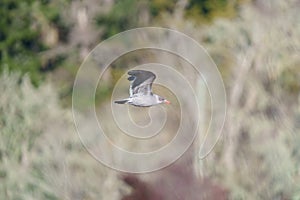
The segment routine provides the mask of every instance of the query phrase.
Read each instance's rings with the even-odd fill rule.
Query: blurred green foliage
[[[210,21],[214,18],[219,16],[228,17],[233,16],[236,12],[236,7],[237,3],[232,4],[232,1],[228,0],[190,0],[190,1],[187,8],[186,16],[190,18],[193,18],[200,21],[201,22]]]
[[[36,84],[39,78],[38,73],[40,66],[40,61],[36,54],[45,48],[38,39],[39,35],[38,31],[33,25],[34,18],[32,15],[32,5],[33,1],[15,1],[5,0],[0,2],[0,10],[1,14],[0,23],[0,49],[1,71],[5,68],[22,71],[23,73],[30,72],[31,76]]]
[[[129,29],[147,25],[151,24],[151,21],[155,20],[163,14],[167,13],[171,14],[175,11],[177,0],[157,0],[149,1],[141,0],[143,1],[133,0],[117,0],[110,11],[106,14],[100,14],[97,18],[97,24],[105,28],[103,38],[107,38],[115,34]],[[185,15],[188,19],[192,19],[198,23],[205,23],[209,22],[216,17],[230,17],[235,15],[237,10],[238,6],[243,0],[234,1],[226,0],[189,0],[186,6],[186,10]],[[141,15],[145,14],[146,11],[149,16],[149,24],[144,24],[140,22]]]
[[[182,22],[183,30],[196,35],[194,38],[203,42],[217,64],[223,76],[229,96],[228,113],[225,138],[222,144],[204,162],[206,176],[216,180],[230,191],[232,199],[299,199],[300,195],[299,179],[300,155],[299,147],[300,111],[299,103],[300,79],[298,45],[299,26],[291,12],[287,11],[282,18],[276,13],[277,20],[272,30],[272,23],[261,24],[260,13],[247,11],[234,20],[224,20],[212,21],[217,17],[231,17],[235,15],[241,2],[247,0],[190,0],[186,5]],[[41,82],[49,71],[56,70],[56,83],[69,99],[72,93],[72,85],[80,59],[77,43],[65,52],[46,59],[41,56],[44,52],[56,48],[60,43],[73,44],[69,35],[72,27],[66,24],[67,19],[62,16],[64,7],[70,8],[73,1],[55,0],[0,0],[0,90],[1,94],[0,107],[0,199],[66,199],[106,199],[112,193],[105,190],[105,184],[117,191],[119,187],[115,177],[91,159],[82,147],[78,137],[74,132],[69,111],[63,110],[59,105],[59,96],[48,83]],[[139,1],[135,0],[117,0],[108,12],[101,13],[96,17],[97,28],[102,27],[104,31],[99,39],[104,39],[127,29],[154,24],[166,15],[172,16],[178,1],[170,0]],[[114,85],[123,73],[124,67],[132,66],[145,58],[139,55],[128,57],[115,61],[108,73],[107,84],[98,88],[95,98],[97,102],[104,102],[111,94]],[[58,34],[58,39],[51,44],[45,41],[45,36],[51,28]],[[240,60],[249,51],[254,56],[249,62],[249,71],[239,72],[249,60]],[[210,27],[185,26],[191,20],[197,24],[213,22]],[[240,90],[240,97],[234,102],[232,93]],[[172,18],[166,18],[167,23],[173,24]],[[260,38],[264,27],[266,31],[264,37]],[[111,179],[108,185],[103,182],[107,179]],[[40,86],[35,89],[30,82]],[[92,99],[84,104],[94,103]],[[87,128],[90,119],[86,118]],[[238,81],[242,75],[242,84]]]
[[[285,10],[281,1],[274,1],[275,5],[262,2],[259,7],[246,5],[239,14],[239,18],[218,20],[205,32],[204,40],[213,58],[220,58],[217,63],[223,75],[226,70],[228,74],[224,80],[228,93],[227,122],[224,129],[224,138],[220,145],[220,149],[216,150],[211,154],[217,154],[206,160],[208,165],[204,172],[211,173],[211,177],[220,177],[217,179],[229,188],[231,199],[299,199],[299,153],[298,149],[300,140],[299,129],[299,116],[300,112],[299,101],[300,82],[299,57],[297,50],[299,46],[299,25],[295,27],[298,11],[294,9]],[[276,19],[271,15],[261,12],[261,8],[270,11],[277,9],[278,14]]]
[[[175,0],[154,0],[149,2],[149,7],[151,15],[155,17],[166,12],[168,13],[172,13],[173,12],[177,1]]]
[[[1,99],[0,112],[5,114],[0,116],[0,130],[1,128],[0,141],[0,199],[22,199],[27,195],[37,188],[31,184],[19,168],[25,169],[30,160],[29,153],[32,149],[37,137],[40,136],[47,126],[44,120],[50,115],[49,108],[55,104],[56,96],[46,87],[41,87],[37,90],[32,86],[28,77],[21,77],[20,74],[12,74],[5,70],[0,76],[0,91],[3,95]],[[45,102],[47,102],[47,106],[43,106]]]
[[[52,1],[41,0],[37,1],[31,0],[17,1],[19,0],[4,0],[0,2],[0,11],[1,15],[0,22],[0,70],[2,71],[6,68],[10,70],[19,70],[22,74],[29,73],[31,80],[36,86],[42,78],[43,80],[43,72],[47,66],[42,64],[41,56],[38,54],[49,48],[42,39],[42,27],[45,24],[50,24],[56,26],[63,31],[65,30],[63,24],[60,19],[60,13],[59,5],[53,6],[56,5],[50,2]]]
[[[49,200],[72,199],[110,199],[115,196],[113,199],[120,199],[118,190],[122,187],[123,183],[117,180],[116,173],[101,165],[89,155],[82,145],[77,134],[75,132],[70,110],[63,109],[59,104],[58,96],[57,92],[49,82],[44,82],[37,88],[32,85],[28,76],[21,76],[20,73],[15,73],[4,70],[0,77],[0,93],[6,95],[1,95],[0,104],[0,199],[16,200],[19,199],[25,200],[38,199]],[[87,117],[86,121],[88,124],[89,120]]]
[[[138,19],[139,5],[144,2],[143,1],[129,0],[118,0],[107,14],[103,15],[99,15],[97,19],[97,23],[105,27],[105,32],[104,32],[102,37],[107,38],[120,32],[129,29],[133,28],[137,26]]]
[[[58,46],[59,43],[70,43],[69,33],[71,29],[71,23],[67,24],[68,19],[65,19],[63,15],[63,8],[71,5],[71,1],[56,0],[52,1],[46,0],[26,0],[22,1],[14,0],[4,0],[0,2],[0,11],[1,15],[0,22],[0,74],[4,68],[15,71],[19,71],[23,74],[28,73],[34,85],[38,85],[40,81],[45,78],[46,72],[51,71],[57,68],[64,68],[68,72],[71,67],[71,74],[76,68],[72,66],[78,62],[73,55],[79,52],[73,51],[61,53],[51,58],[43,57],[43,53]],[[172,14],[175,9],[177,1],[173,0],[156,0],[152,1],[122,0],[117,0],[108,12],[98,14],[96,21],[98,25],[104,28],[102,35],[102,40],[122,31],[132,28],[150,25],[155,20],[161,17],[161,14],[166,13]],[[186,16],[200,22],[203,19],[210,19],[214,16],[217,16],[229,7],[233,7],[231,2],[224,0],[215,0],[211,1],[203,0],[200,1],[190,0],[186,6]],[[54,44],[49,44],[45,39],[52,29],[59,35]],[[143,21],[144,17],[147,21]],[[62,76],[61,80],[65,79]],[[60,84],[65,85],[65,83]]]

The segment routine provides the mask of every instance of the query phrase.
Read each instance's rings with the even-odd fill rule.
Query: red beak
[[[167,100],[163,101],[167,104],[170,104],[171,102]]]

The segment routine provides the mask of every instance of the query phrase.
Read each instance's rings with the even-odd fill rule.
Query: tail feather
[[[117,100],[113,102],[119,104],[124,104],[128,102],[128,100],[126,99],[122,100]]]

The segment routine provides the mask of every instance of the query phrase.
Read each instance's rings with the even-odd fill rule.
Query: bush
[[[123,191],[125,195],[125,189],[122,182],[118,180],[115,172],[111,171],[94,160],[83,147],[74,129],[70,111],[62,109],[58,103],[57,93],[49,83],[45,83],[37,88],[33,87],[28,76],[22,78],[20,74],[10,73],[6,70],[0,76],[0,90],[1,94],[0,103],[0,110],[2,114],[0,116],[0,199],[52,199],[120,199]]]
[[[223,56],[227,57],[223,60],[234,60],[229,68],[223,63],[219,63],[220,68],[227,68],[230,74],[226,81],[228,98],[228,113],[224,133],[224,139],[218,149],[204,161],[206,172],[215,177],[231,191],[231,199],[290,199],[299,197],[299,165],[300,161],[298,156],[299,134],[299,86],[299,56],[296,49],[299,49],[299,24],[294,20],[298,14],[292,2],[272,1],[272,5],[262,1],[258,4],[244,6],[240,14],[240,18],[235,20],[218,20],[205,34],[206,44],[215,57]],[[273,12],[280,13],[274,18]]]
[[[19,71],[23,74],[28,73],[33,83],[36,85],[44,78],[42,71],[51,70],[47,65],[48,61],[42,61],[40,53],[57,44],[58,40],[62,40],[66,37],[66,26],[60,16],[61,7],[59,6],[62,4],[60,0],[54,2],[38,0],[40,1],[25,0],[23,1],[12,0],[4,0],[0,2],[0,11],[1,15],[0,22],[0,73],[5,69]],[[57,34],[59,38],[53,37],[51,43],[48,38],[49,34],[53,34],[51,37]],[[58,30],[65,31],[64,35],[58,33]]]

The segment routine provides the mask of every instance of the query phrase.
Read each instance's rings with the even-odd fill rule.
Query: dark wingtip
[[[144,70],[130,70],[129,72],[128,70],[128,75],[134,75],[142,73],[150,73],[148,72],[152,73],[152,72]]]
[[[133,73],[137,70],[131,70],[127,72],[128,75],[132,75],[136,73]]]
[[[131,76],[136,76],[142,74],[147,74],[148,76],[152,76],[156,77],[156,76],[153,72],[144,70],[131,70],[126,73]]]
[[[124,104],[129,100],[118,100],[114,101],[114,103],[120,104]]]
[[[132,76],[128,77],[127,79],[130,81],[134,80],[134,77]]]

